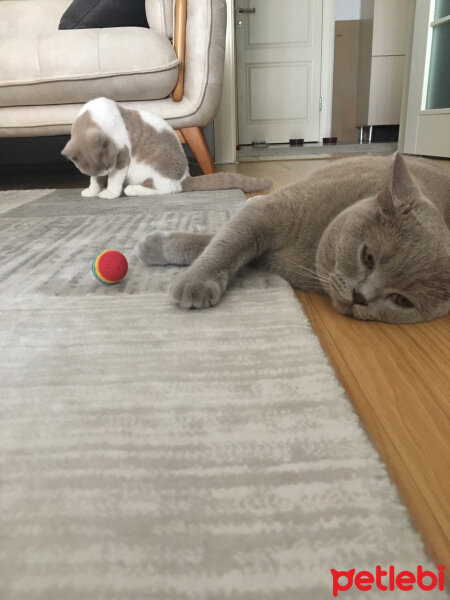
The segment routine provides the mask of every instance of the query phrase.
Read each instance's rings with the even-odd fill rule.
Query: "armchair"
[[[205,174],[215,170],[201,128],[213,120],[219,106],[222,88],[226,22],[226,0],[146,0],[146,14],[150,29],[134,27],[95,29],[58,30],[59,20],[71,0],[0,0],[0,137],[44,136],[69,134],[72,122],[83,103],[97,96],[107,96],[128,107],[150,111],[167,120],[176,131],[181,141],[188,144]]]

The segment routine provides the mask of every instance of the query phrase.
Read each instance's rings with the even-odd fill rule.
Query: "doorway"
[[[390,135],[374,136],[375,144],[358,146],[359,132],[356,117],[357,101],[369,94],[360,94],[357,89],[361,78],[358,69],[360,59],[359,28],[367,21],[373,31],[384,31],[384,20],[392,21],[391,0],[310,0],[276,0],[227,0],[228,20],[224,81],[221,108],[215,122],[215,162],[219,164],[245,160],[244,153],[249,154],[248,160],[268,160],[267,156],[285,151],[286,156],[307,157],[315,145],[314,153],[330,154],[333,148],[322,143],[324,137],[333,144],[333,138],[337,138],[338,149],[353,143],[353,151],[392,151],[396,146],[395,138]],[[301,85],[301,72],[306,80],[306,69],[314,74],[314,67],[301,65],[303,59],[289,55],[295,45],[300,51],[308,38],[308,25],[314,36],[314,16],[319,17],[320,11],[322,20],[320,55],[320,67],[307,85]],[[315,130],[309,132],[300,128],[295,111],[299,107],[311,111],[311,116],[315,117]],[[337,43],[345,42],[340,55],[342,68],[335,76],[345,93],[333,95],[333,76],[335,67],[334,58]],[[281,41],[279,33],[286,12],[297,17],[288,20],[292,22],[303,21],[299,34],[292,25],[287,25]],[[338,107],[349,123],[341,123],[352,129],[349,135],[337,126],[336,114]],[[374,98],[385,98],[391,90],[384,87],[377,94],[374,83],[370,89],[368,83],[364,88],[372,90]],[[270,81],[269,91],[265,94],[253,93],[252,86],[258,88]],[[304,140],[305,147],[288,145],[291,138]],[[369,56],[376,63],[379,53],[377,48],[370,48]],[[349,26],[349,30],[335,31],[335,21]],[[384,118],[379,122],[386,125],[401,123],[399,114],[395,122]],[[398,60],[395,50],[382,48],[382,53],[394,54],[392,61]],[[242,123],[242,114],[251,128],[250,135]],[[381,141],[391,143],[389,149],[381,148]],[[365,16],[366,7],[372,7],[373,15]],[[240,59],[241,45],[248,46],[244,50],[244,60]],[[282,104],[285,111],[280,119],[278,104]],[[266,52],[261,60],[257,52]],[[369,69],[362,69],[365,76],[369,73]],[[243,108],[238,112],[238,100]],[[379,125],[368,120],[367,125]],[[249,94],[240,90],[250,88]],[[350,90],[352,102],[347,101]],[[349,66],[346,56],[352,57]],[[282,78],[286,75],[287,84]]]
[[[292,139],[301,139],[307,142],[318,142],[320,137],[322,47],[322,32],[323,8],[321,0],[278,0],[272,3],[265,0],[235,0],[235,29],[238,127],[238,144],[243,145],[257,143],[285,143]]]
[[[226,38],[224,76],[223,89],[219,111],[214,122],[215,142],[215,160],[216,164],[236,163],[237,155],[236,147],[238,143],[237,88],[235,29],[236,14],[235,9],[239,0],[227,0],[227,20],[228,24]],[[319,119],[319,139],[331,135],[331,116],[333,77],[334,23],[334,0],[311,0],[322,5],[322,37],[320,85],[322,102],[322,108]],[[277,4],[278,1],[269,4]],[[270,0],[265,0],[268,4]]]

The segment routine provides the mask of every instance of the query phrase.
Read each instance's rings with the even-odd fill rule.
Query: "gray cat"
[[[403,157],[398,153],[391,157],[360,157],[340,160],[306,179],[268,195],[252,199],[213,237],[201,234],[154,232],[139,243],[139,256],[149,264],[192,265],[178,277],[171,291],[174,301],[182,308],[205,308],[217,304],[234,274],[242,267],[251,262],[282,275],[296,288],[329,295],[335,308],[341,313],[365,320],[377,320],[393,323],[409,323],[425,321],[445,315],[450,311],[450,176],[430,161]]]

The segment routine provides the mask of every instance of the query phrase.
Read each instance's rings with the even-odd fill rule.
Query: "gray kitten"
[[[234,274],[247,263],[253,262],[283,276],[296,288],[329,295],[335,308],[341,313],[365,320],[377,320],[393,323],[408,323],[425,321],[445,315],[450,311],[450,176],[429,161],[403,157],[398,153],[391,157],[360,157],[340,160],[304,180],[268,195],[252,199],[213,237],[199,234],[154,232],[139,243],[140,257],[149,264],[192,265],[178,277],[171,291],[174,301],[182,308],[205,308],[217,304]]]

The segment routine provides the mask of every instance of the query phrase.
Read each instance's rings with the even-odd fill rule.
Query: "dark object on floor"
[[[326,145],[333,145],[337,144],[337,137],[324,137],[323,140],[323,144]]]
[[[145,0],[128,0],[126,3],[121,0],[74,0],[63,14],[59,25],[59,29],[74,29],[120,27],[131,26],[148,28],[148,24],[145,11]]]
[[[380,126],[373,126],[372,141],[375,142],[393,142],[398,141],[399,129],[399,125],[384,125]]]
[[[303,146],[304,140],[303,138],[296,138],[298,139],[293,138],[291,139],[289,139],[289,145],[292,146]]]
[[[398,141],[399,129],[399,125],[381,125],[379,126],[360,126],[360,144],[364,143],[381,142],[394,142]]]

